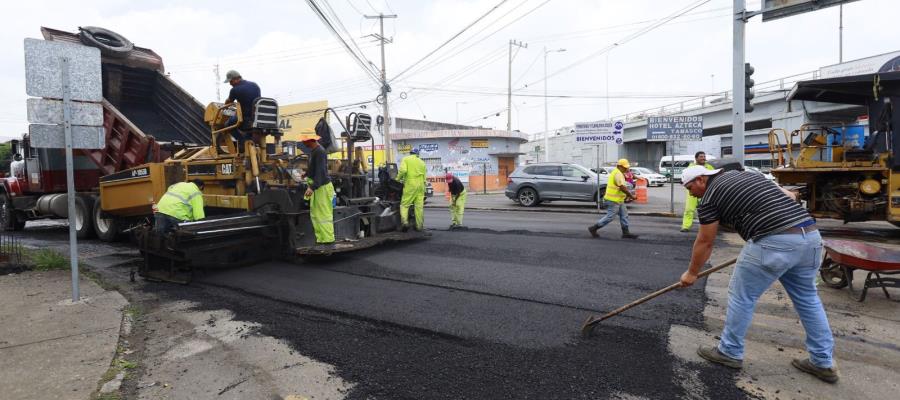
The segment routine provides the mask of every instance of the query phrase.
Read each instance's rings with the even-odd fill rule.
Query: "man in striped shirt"
[[[741,368],[744,354],[744,337],[750,325],[757,300],[776,280],[780,281],[791,299],[807,333],[806,342],[809,358],[792,360],[793,366],[831,384],[838,380],[838,374],[832,358],[834,342],[831,330],[815,284],[815,279],[822,259],[823,243],[813,218],[796,201],[795,195],[755,172],[708,170],[700,165],[684,169],[682,183],[700,202],[697,210],[701,226],[693,248],[690,266],[681,278],[682,286],[687,287],[694,283],[701,268],[709,259],[720,223],[733,228],[747,242],[740,254],[731,279],[725,325],[718,347],[699,347],[698,354],[707,360],[737,369]]]

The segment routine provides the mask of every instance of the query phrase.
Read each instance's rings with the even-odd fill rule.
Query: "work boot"
[[[814,376],[823,381],[830,383],[836,383],[839,379],[838,373],[836,368],[823,368],[816,366],[808,359],[792,359],[791,365],[800,370]]]
[[[703,358],[711,362],[735,369],[742,369],[742,360],[735,359],[722,354],[716,346],[699,346],[697,352],[697,354]]]
[[[595,224],[589,227],[588,230],[590,234],[593,238],[598,238],[599,236],[597,233],[597,232],[600,227]]]
[[[629,239],[637,239],[639,236],[630,233],[628,228],[623,228],[622,231],[622,238]]]
[[[401,232],[405,233],[406,232],[409,230],[409,224],[402,224],[401,228]]]

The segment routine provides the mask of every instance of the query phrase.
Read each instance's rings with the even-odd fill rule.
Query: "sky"
[[[548,92],[546,125],[552,130],[575,122],[601,120],[731,88],[732,23],[730,0],[315,0],[325,10],[338,17],[348,39],[352,37],[367,61],[381,68],[380,44],[372,36],[379,28],[377,19],[366,19],[363,15],[396,14],[397,18],[384,20],[384,36],[393,40],[385,47],[387,74],[392,90],[389,100],[392,116],[507,129],[507,80],[513,79],[512,128],[530,134],[544,132],[544,82]],[[341,110],[381,114],[378,83],[353,59],[305,1],[172,1],[136,2],[121,0],[35,1],[7,3],[5,15],[0,44],[0,84],[5,95],[0,98],[0,138],[9,139],[27,131],[23,38],[40,38],[40,26],[76,32],[79,26],[100,26],[120,33],[136,44],[159,53],[171,78],[204,104],[227,96],[229,86],[216,79],[215,64],[219,65],[221,77],[232,68],[261,86],[263,94],[283,104],[327,99],[332,107],[367,102],[364,109],[353,107]],[[839,62],[839,11],[836,7],[765,23],[757,16],[747,24],[746,59],[757,69],[753,79],[763,82],[815,70]],[[844,61],[900,50],[900,31],[891,28],[900,10],[897,0],[862,0],[843,6]],[[698,5],[681,16],[650,30],[664,18]],[[512,71],[509,75],[510,39],[528,45],[513,48]],[[760,0],[747,0],[748,10],[760,9]],[[422,58],[462,31],[430,57]],[[544,80],[545,47],[548,78]]]

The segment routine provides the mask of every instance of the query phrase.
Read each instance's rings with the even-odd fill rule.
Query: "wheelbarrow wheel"
[[[834,262],[829,258],[825,258],[820,269],[820,275],[824,283],[829,287],[837,289],[841,289],[848,286],[848,281],[844,269],[838,264]]]

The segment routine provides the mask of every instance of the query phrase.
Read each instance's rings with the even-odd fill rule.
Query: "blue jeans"
[[[618,203],[607,200],[604,200],[607,212],[605,216],[599,219],[596,224],[600,228],[604,227],[614,219],[617,214],[622,228],[623,229],[628,229],[628,214],[627,209],[624,203]]]
[[[730,281],[728,303],[725,325],[718,348],[720,352],[734,359],[743,359],[745,335],[750,325],[757,300],[776,280],[780,281],[791,299],[806,332],[806,346],[812,363],[818,367],[829,368],[833,366],[834,341],[824,308],[818,295],[815,281],[823,255],[823,243],[818,230],[807,233],[781,234],[767,236],[747,243],[740,254]]]

